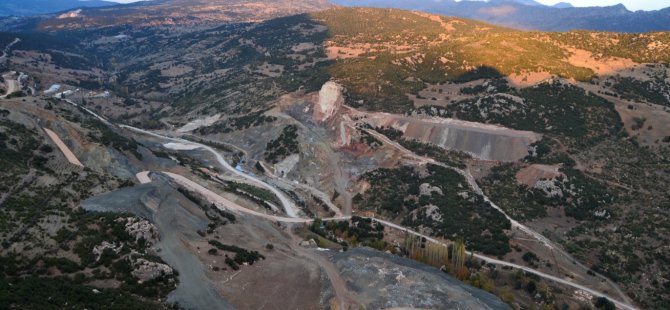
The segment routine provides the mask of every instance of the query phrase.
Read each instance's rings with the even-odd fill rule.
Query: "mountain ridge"
[[[0,21],[0,28],[9,31],[54,31],[113,27],[118,26],[146,27],[165,26],[179,26],[188,27],[200,25],[218,25],[227,23],[248,22],[258,22],[278,17],[322,10],[332,6],[327,0],[302,1],[286,0],[269,1],[265,0],[159,0],[137,2],[106,7],[83,8],[75,12],[61,11],[59,15],[29,16],[22,18],[13,18]]]
[[[569,7],[564,4],[559,7],[554,7],[542,5],[529,5],[512,0],[498,0],[486,2],[480,1],[442,1],[438,2],[428,1],[376,0],[332,0],[336,4],[346,6],[356,6],[394,8],[423,11],[429,13],[469,18],[483,21],[499,25],[528,30],[553,31],[566,31],[580,29],[599,31],[632,32],[670,31],[670,8],[653,11],[630,11],[623,4],[601,7]]]
[[[4,0],[0,5],[0,16],[26,16],[46,14],[58,12],[73,9],[87,7],[98,7],[119,5],[119,3],[101,0],[87,0],[83,1],[79,0]]]

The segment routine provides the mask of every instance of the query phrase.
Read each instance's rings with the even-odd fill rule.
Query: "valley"
[[[178,12],[183,0],[89,9],[55,19],[41,18],[36,32],[20,30],[0,34],[3,97],[0,101],[0,242],[0,301],[15,308],[40,308],[42,300],[59,292],[55,307],[169,308],[376,309],[397,307],[492,309],[664,309],[670,301],[668,234],[670,167],[670,37],[668,33],[558,32],[522,31],[467,19],[392,9],[333,7],[329,3],[242,1],[220,4],[198,2],[166,21],[165,12]],[[33,300],[18,292],[47,286]]]

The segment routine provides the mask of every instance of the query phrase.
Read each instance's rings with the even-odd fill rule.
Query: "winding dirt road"
[[[276,188],[262,181],[256,177],[245,173],[234,168],[224,159],[222,155],[211,147],[206,145],[179,138],[168,137],[156,133],[125,125],[119,125],[119,127],[144,134],[185,144],[197,146],[213,154],[221,166],[226,170],[238,176],[251,182],[256,185],[269,190],[279,198],[286,213],[289,217],[296,218],[299,211],[293,202],[282,192]]]
[[[3,77],[7,89],[4,95],[0,96],[0,98],[5,98],[9,95],[21,89],[19,81],[13,78],[15,74],[4,74]],[[2,51],[2,56],[0,56],[0,67],[4,67],[4,63],[8,60],[10,51],[13,45],[14,45],[22,41],[18,38],[16,38],[6,46]]]
[[[110,122],[96,113],[85,107],[79,105],[72,101],[68,99],[61,99],[68,103],[78,108],[82,109],[96,118],[107,125],[112,126],[113,126]],[[55,98],[60,99],[62,98],[57,98],[57,97]]]
[[[510,222],[513,229],[517,229],[530,236],[541,243],[550,250],[555,252],[572,262],[587,273],[590,269],[575,259],[561,248],[543,235],[524,225],[510,217],[505,211],[487,197],[483,191],[478,185],[475,179],[469,171],[460,169],[435,161],[434,159],[418,155],[380,133],[376,131],[363,129],[364,131],[385,143],[393,146],[402,152],[407,157],[413,160],[417,160],[425,164],[429,163],[441,166],[455,171],[463,176],[467,181],[470,187],[495,209],[504,215]],[[630,298],[612,281],[608,278],[598,273],[592,272],[600,279],[607,282],[610,286],[616,290],[617,295],[625,301],[622,305],[632,304]],[[498,264],[513,267],[532,272],[539,275],[541,273],[530,268],[509,263],[508,262],[495,260]],[[544,277],[555,281],[559,278],[542,273]],[[586,287],[576,284],[581,290]],[[475,254],[475,256],[480,258],[485,256]],[[588,289],[587,291],[593,294],[594,290]],[[604,295],[600,293],[596,295]]]
[[[161,172],[183,186],[184,186],[203,195],[209,202],[213,203],[218,207],[231,211],[238,212],[274,221],[286,223],[311,223],[315,219],[295,218],[291,218],[271,215],[258,212],[241,206],[213,192],[199,184],[181,175],[168,172]],[[525,271],[554,282],[570,286],[576,289],[585,291],[595,296],[603,296],[609,299],[613,302],[620,308],[631,310],[635,310],[636,308],[627,303],[622,302],[612,297],[571,281],[541,272],[528,267],[492,258],[472,252],[466,251],[467,255],[472,255],[476,258],[492,264],[509,267]],[[378,222],[387,227],[401,231],[424,238],[428,241],[445,246],[449,244],[432,237],[415,231],[394,223],[376,218],[365,217]],[[138,173],[137,177],[143,184],[150,180],[148,171]],[[339,221],[352,219],[350,216],[342,216],[338,217],[324,218],[323,221]]]
[[[255,181],[261,186],[270,190],[280,198],[288,215],[294,217],[280,217],[261,213],[242,207],[194,182],[180,175],[167,172],[163,172],[179,183],[201,193],[222,207],[274,221],[290,223],[311,223],[313,219],[296,218],[293,209],[295,205],[278,190],[272,186],[254,177],[237,170],[230,166],[220,154],[210,147],[184,139],[167,137],[148,131],[125,125],[118,125],[123,128],[157,137],[178,142],[199,145],[214,154],[221,165],[228,170],[246,179]],[[628,297],[615,285],[617,292],[625,299],[623,301],[576,283],[541,272],[528,267],[492,258],[479,254],[467,252],[477,258],[492,264],[509,267],[525,271],[546,279],[588,292],[596,296],[606,297],[621,309],[636,310],[637,308],[631,304]],[[434,160],[417,155],[377,132],[369,131],[369,133],[385,142],[395,146],[402,150],[411,158],[437,164]],[[385,220],[373,219],[388,227],[396,229],[418,236],[426,238],[426,240],[447,246],[446,244],[438,240]],[[518,228],[524,227],[523,231],[530,231],[529,235],[535,237],[544,244],[562,254],[568,255],[546,238],[514,220],[509,221]],[[475,191],[479,193],[495,208],[500,209],[485,196],[470,173],[445,165],[444,166],[459,172],[466,178]],[[342,216],[340,217],[326,218],[325,221],[348,220],[351,216]],[[88,109],[84,108],[87,112],[109,124],[106,120]],[[148,172],[141,172],[142,177],[149,176]],[[68,102],[76,106],[72,101]],[[509,218],[504,212],[505,216]]]
[[[16,38],[6,46],[3,50],[3,54],[4,55],[0,56],[0,62],[4,62],[8,56],[12,46],[22,41],[18,38]]]
[[[243,213],[273,221],[277,221],[287,223],[308,223],[313,222],[313,219],[300,218],[294,217],[285,217],[272,215],[263,213],[246,208],[221,196],[218,194],[191,180],[181,175],[169,172],[162,171],[161,173],[171,178],[181,185],[204,196],[209,202],[215,204],[217,207],[238,213]],[[151,182],[150,173],[149,171],[144,171],[137,174],[136,176],[142,184]],[[325,219],[326,221],[341,220],[346,220],[351,217],[334,217],[332,218]]]

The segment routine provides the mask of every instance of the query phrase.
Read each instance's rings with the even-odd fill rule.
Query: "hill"
[[[334,0],[333,2],[339,5],[352,6],[361,6],[415,10],[438,14],[463,17],[479,20],[499,25],[521,29],[551,31],[567,31],[577,29],[601,31],[632,32],[665,31],[670,30],[670,8],[656,11],[643,11],[631,12],[622,5],[603,7],[573,7],[559,4],[553,7],[517,1],[502,0],[494,1],[410,1],[376,0],[357,1],[343,0]]]
[[[18,30],[25,31],[35,30],[42,31],[52,31],[103,28],[121,26],[146,27],[167,26],[179,26],[188,27],[210,25],[216,25],[224,23],[255,22],[283,16],[320,10],[331,6],[327,0],[305,1],[283,0],[276,1],[262,0],[163,0],[159,1],[136,2],[129,4],[98,8],[84,8],[72,14],[64,14],[57,16],[28,17],[20,19],[11,19],[0,26],[2,28],[14,31]]]
[[[544,73],[544,79],[551,75],[580,81],[589,81],[600,73],[591,66],[572,57],[578,53],[588,58],[623,58],[639,63],[666,63],[670,61],[670,50],[664,45],[670,38],[669,33],[654,33],[634,35],[600,32],[596,33],[581,31],[562,33],[529,32],[499,27],[472,20],[426,15],[396,10],[343,8],[314,14],[316,18],[329,27],[332,38],[326,43],[328,52],[341,60],[330,69],[331,74],[348,86],[352,98],[366,99],[364,105],[370,108],[388,110],[404,109],[411,105],[406,93],[415,94],[428,86],[450,82],[462,83],[479,79],[509,76],[523,77],[533,72]],[[659,49],[644,48],[650,44],[664,46]],[[374,23],[376,27],[365,27],[365,23]],[[369,86],[383,84],[382,89]],[[617,75],[613,70],[607,75]]]

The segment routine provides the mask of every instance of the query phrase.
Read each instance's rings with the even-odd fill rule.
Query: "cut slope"
[[[463,121],[452,119],[401,116],[379,113],[369,114],[366,121],[375,127],[391,127],[402,130],[405,137],[431,143],[450,150],[456,150],[468,153],[476,158],[484,160],[509,161],[516,161],[527,156],[530,145],[541,138],[541,134],[534,133],[529,131],[520,131],[498,126]]]

